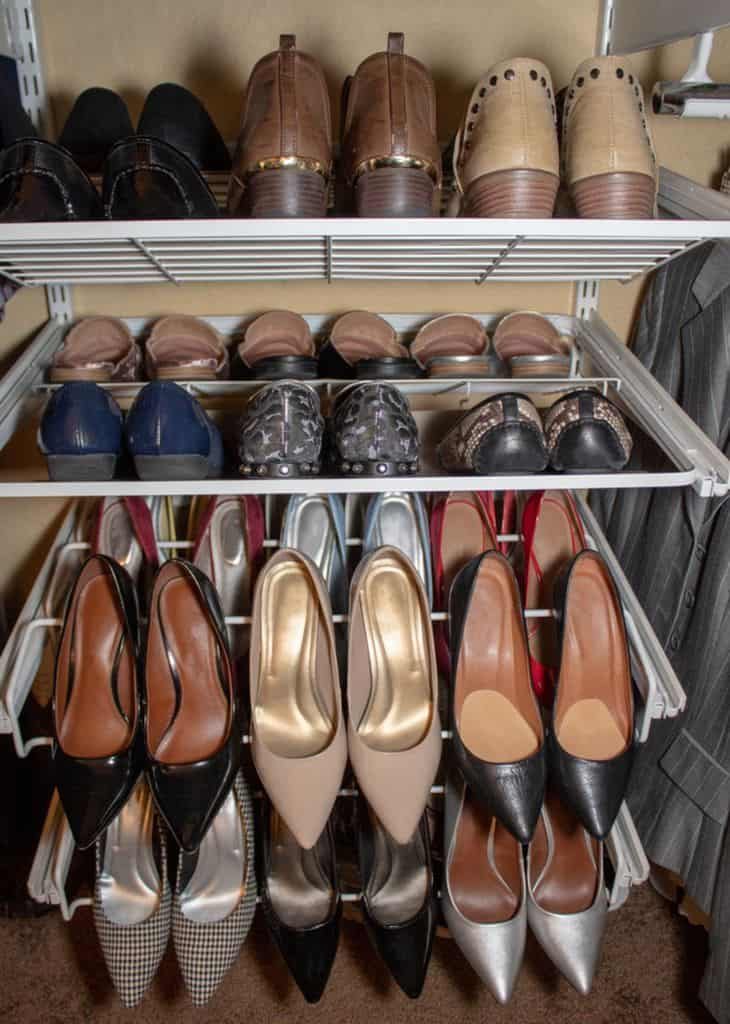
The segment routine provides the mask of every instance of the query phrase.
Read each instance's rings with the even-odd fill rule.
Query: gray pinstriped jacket
[[[603,492],[593,502],[610,540],[688,695],[687,711],[676,720],[654,723],[647,742],[638,753],[627,799],[649,859],[681,876],[692,899],[712,918],[709,955],[700,994],[709,1011],[724,1024],[730,1024],[730,706],[730,499],[705,500],[689,488],[681,490]],[[718,447],[730,456],[730,242],[721,242],[698,247],[657,271],[647,290],[635,330],[633,351]]]

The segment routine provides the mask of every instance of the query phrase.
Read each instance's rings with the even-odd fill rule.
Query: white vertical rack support
[[[21,102],[39,133],[46,138],[53,138],[53,118],[46,87],[41,51],[33,0],[0,0],[0,4],[17,64]],[[64,322],[71,321],[73,314],[70,286],[65,284],[46,285],[46,294],[49,317],[57,317]]]

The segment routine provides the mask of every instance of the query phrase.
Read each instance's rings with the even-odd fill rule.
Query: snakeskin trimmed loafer
[[[588,389],[581,389],[565,396],[553,404],[546,414],[544,423],[547,447],[553,469],[569,472],[573,471],[590,472],[621,470],[629,460],[633,445],[633,441],[625,420],[616,406],[598,392]]]

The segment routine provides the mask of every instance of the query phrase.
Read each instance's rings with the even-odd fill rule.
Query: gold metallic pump
[[[340,687],[331,610],[326,586],[316,566],[308,557],[293,549],[280,549],[259,574],[254,597],[250,658],[250,683],[252,718],[252,753],[259,776],[271,800],[300,845],[308,849],[315,844],[325,826],[338,791],[346,763],[346,737],[341,708]]]
[[[351,762],[362,791],[383,825],[398,843],[409,841],[422,815],[439,762],[441,747],[441,729],[437,705],[437,675],[428,599],[416,569],[405,555],[394,547],[381,547],[362,561],[352,583],[350,597],[350,624],[347,690],[349,707],[348,739]]]

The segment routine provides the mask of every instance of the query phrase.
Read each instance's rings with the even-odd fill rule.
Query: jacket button
[[[695,594],[693,590],[689,589],[685,596],[685,606],[688,608],[692,608],[695,603]]]
[[[680,645],[679,637],[676,632],[671,635],[670,641],[670,647],[672,651],[677,651]]]

